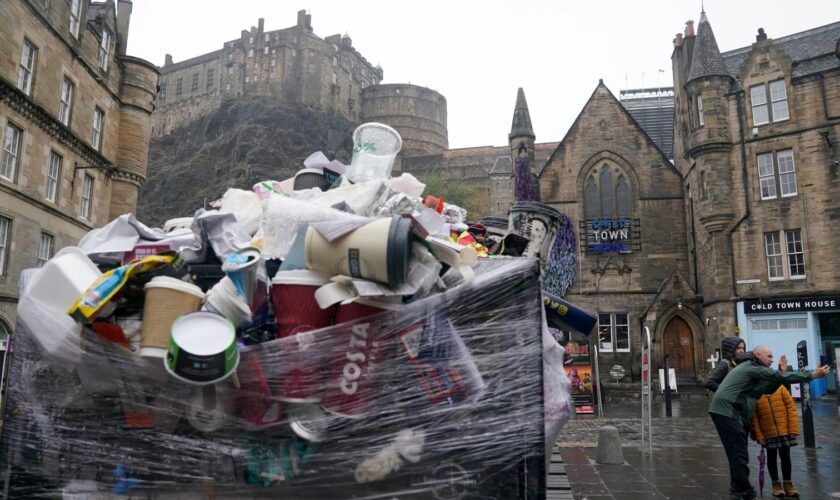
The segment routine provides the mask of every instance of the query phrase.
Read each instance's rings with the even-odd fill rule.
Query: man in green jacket
[[[757,495],[749,480],[748,455],[748,427],[757,399],[764,394],[772,394],[781,384],[798,383],[806,383],[813,379],[824,377],[830,371],[827,365],[819,367],[812,372],[785,372],[787,365],[786,356],[782,356],[779,361],[779,372],[770,368],[773,360],[772,350],[765,346],[756,346],[751,353],[747,353],[738,359],[739,364],[730,371],[718,388],[710,405],[709,412],[724,447],[730,467],[730,486],[731,500],[754,499]]]

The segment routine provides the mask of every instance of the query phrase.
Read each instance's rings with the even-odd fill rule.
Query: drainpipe
[[[732,289],[732,298],[738,298],[735,261],[734,254],[734,246],[733,235],[743,221],[744,221],[750,216],[749,189],[747,174],[746,142],[745,138],[744,97],[744,91],[742,90],[737,93],[737,106],[741,156],[742,180],[744,195],[744,206],[745,208],[743,216],[727,230],[731,248],[731,267]],[[733,317],[737,322],[737,300],[733,304]]]

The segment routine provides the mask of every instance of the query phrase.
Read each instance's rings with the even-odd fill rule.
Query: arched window
[[[593,168],[584,182],[584,215],[585,219],[602,218],[630,217],[632,212],[631,191],[627,176],[619,167],[605,163],[597,167]]]

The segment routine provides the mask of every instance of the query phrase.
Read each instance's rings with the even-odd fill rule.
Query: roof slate
[[[498,156],[495,161],[493,166],[490,172],[490,175],[507,175],[513,173],[513,167],[512,162],[510,156]]]
[[[721,55],[712,29],[706,17],[705,12],[702,12],[695,42],[691,65],[687,81],[691,81],[700,78],[712,76],[730,76],[730,72]]]
[[[833,69],[840,68],[840,60],[836,55],[837,45],[840,38],[840,21],[830,24],[772,40],[773,45],[780,49],[791,59],[793,66],[792,77],[796,78]],[[722,56],[730,76],[736,79],[736,91],[741,87],[740,78],[743,65],[752,49],[751,45],[723,53]]]

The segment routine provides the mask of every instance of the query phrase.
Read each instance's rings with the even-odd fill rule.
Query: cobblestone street
[[[604,419],[583,416],[568,423],[554,449],[562,456],[575,499],[595,500],[616,499],[707,499],[728,498],[729,475],[726,457],[711,420],[706,413],[708,401],[702,397],[673,401],[673,417],[665,417],[661,401],[654,402],[653,435],[653,455],[640,452],[641,435],[639,402],[605,405]],[[821,499],[840,498],[840,436],[836,429],[840,422],[836,400],[826,397],[814,404],[816,449],[805,449],[801,438],[800,445],[792,449],[793,479],[800,491],[802,499]],[[605,425],[617,426],[621,436],[625,465],[603,465],[595,463],[598,429]],[[751,442],[750,451],[751,480],[758,489],[758,446]],[[771,499],[770,475],[765,475],[764,496]]]

